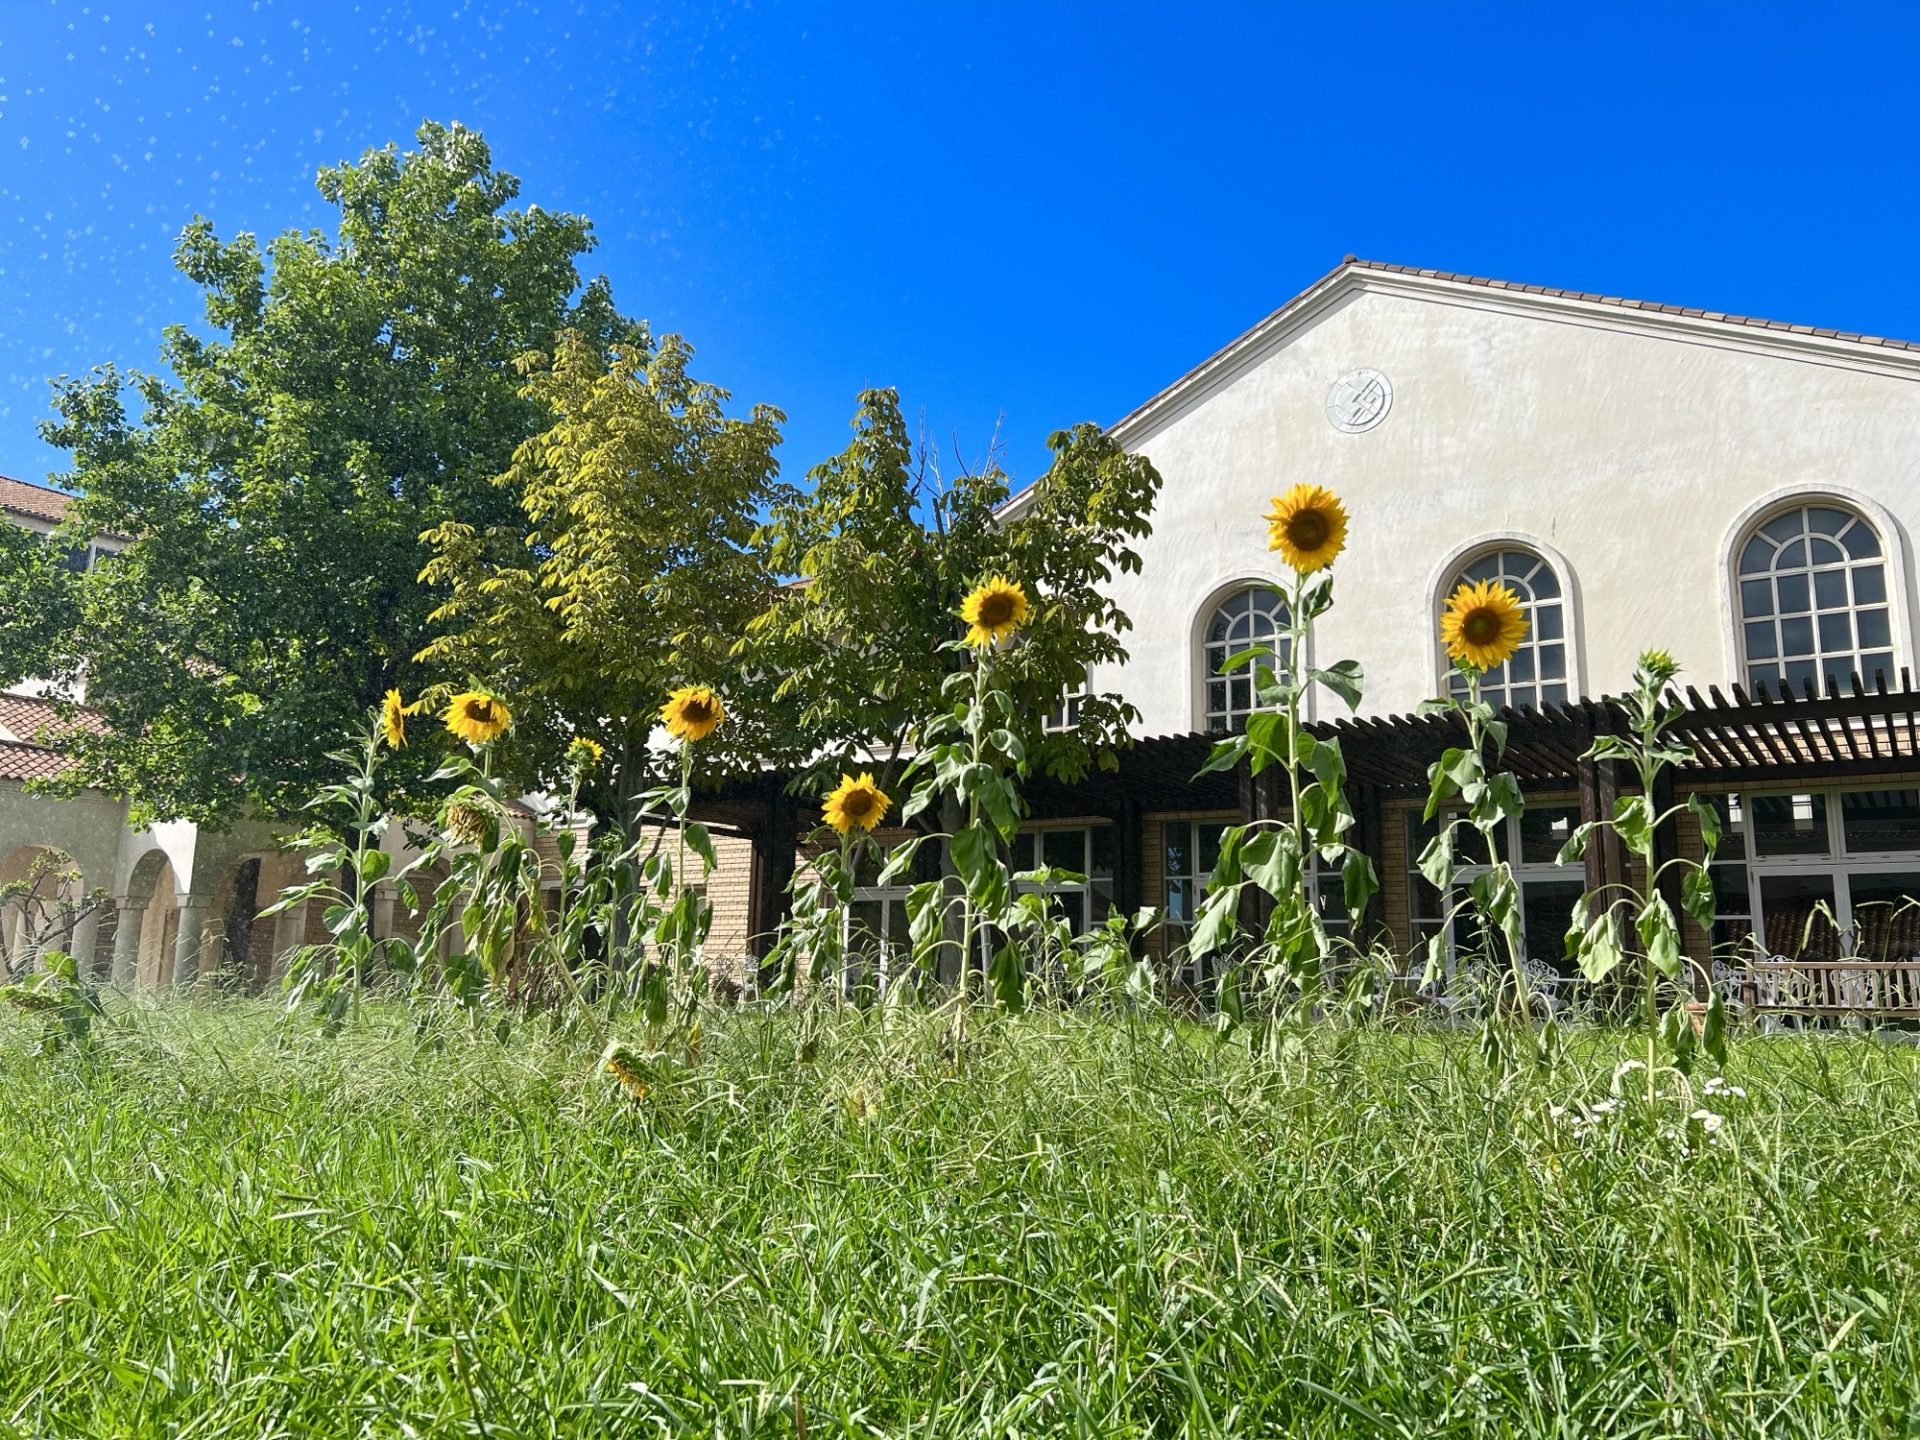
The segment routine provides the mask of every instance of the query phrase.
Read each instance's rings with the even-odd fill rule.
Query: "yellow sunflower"
[[[844,836],[856,827],[870,833],[880,822],[890,807],[890,799],[877,785],[871,773],[862,772],[857,778],[843,773],[839,785],[823,800],[823,810],[826,821],[836,832]]]
[[[685,742],[698,742],[712,733],[725,719],[725,710],[719,697],[710,688],[702,686],[685,686],[673,690],[661,711],[662,720],[671,735]]]
[[[597,765],[604,756],[604,748],[597,742],[585,736],[576,736],[569,744],[566,754],[568,763],[575,768],[583,771]]]
[[[960,616],[970,628],[964,640],[968,645],[985,648],[1009,637],[1027,622],[1030,612],[1029,601],[1023,587],[995,574],[977,587],[962,602]]]
[[[402,748],[406,743],[405,729],[406,717],[418,710],[418,704],[409,705],[404,702],[401,692],[396,688],[390,688],[385,694],[382,704],[379,725],[381,736],[389,747],[395,749]]]
[[[1446,602],[1441,619],[1441,637],[1449,656],[1485,673],[1510,659],[1526,636],[1529,625],[1517,594],[1503,585],[1485,580],[1476,583],[1462,582]]]
[[[489,744],[505,733],[512,723],[511,714],[499,698],[485,691],[468,691],[456,695],[443,715],[445,726],[452,734],[474,745]]]
[[[1347,515],[1336,495],[1320,485],[1303,482],[1292,487],[1285,495],[1272,498],[1273,510],[1265,516],[1269,523],[1269,549],[1281,552],[1289,565],[1302,574],[1310,574],[1331,564],[1345,546]]]

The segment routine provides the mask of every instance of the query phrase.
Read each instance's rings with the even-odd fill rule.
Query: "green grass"
[[[99,1059],[33,1056],[26,1017],[0,1018],[0,1433],[32,1435],[795,1434],[1032,1435],[1869,1435],[1920,1433],[1920,1054],[1856,1038],[1747,1040],[1735,1055],[1718,1139],[1667,1133],[1677,1109],[1626,1106],[1583,1135],[1547,1106],[1604,1097],[1622,1044],[1587,1036],[1554,1075],[1491,1097],[1470,1035],[1321,1034],[1295,1068],[1274,1076],[1194,1030],[1079,1015],[978,1020],[955,1064],[937,1017],[833,1019],[803,1064],[791,1016],[710,1019],[701,1060],[632,1105],[592,1070],[592,1049],[529,1027],[505,1044],[390,1008],[331,1044],[256,1007],[135,1007],[104,1034]]]

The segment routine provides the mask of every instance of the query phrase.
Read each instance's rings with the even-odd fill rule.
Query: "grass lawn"
[[[701,1434],[1870,1435],[1920,1432],[1920,1051],[1840,1036],[1743,1040],[1726,1077],[1748,1093],[1700,1099],[1725,1121],[1680,1124],[1688,1107],[1630,1102],[1584,1121],[1580,1102],[1604,1101],[1625,1040],[1579,1036],[1558,1072],[1491,1097],[1471,1035],[1321,1034],[1291,1071],[1263,1073],[1207,1035],[1163,1020],[979,1016],[956,1061],[938,1016],[832,1018],[803,1063],[792,1016],[710,1018],[698,1066],[663,1075],[636,1105],[593,1068],[595,1049],[530,1026],[504,1043],[395,1007],[335,1043],[252,1006],[135,1006],[104,1032],[98,1059],[33,1056],[30,1016],[0,1018],[0,1435]]]

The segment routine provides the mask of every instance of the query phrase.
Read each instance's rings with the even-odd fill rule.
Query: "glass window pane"
[[[1080,829],[1042,831],[1042,847],[1043,864],[1048,867],[1081,873],[1085,871],[1086,832]]]
[[[1827,803],[1825,795],[1767,795],[1750,797],[1751,831],[1757,854],[1768,858],[1787,855],[1826,855],[1829,851],[1826,812]]]
[[[1864,521],[1858,521],[1844,534],[1843,541],[1850,555],[1856,559],[1871,559],[1881,556],[1881,548],[1873,528]]]
[[[1747,870],[1743,864],[1716,864],[1709,867],[1709,877],[1713,885],[1716,912],[1721,915],[1744,916],[1749,912],[1750,902]]]
[[[1532,681],[1534,677],[1534,652],[1529,648],[1522,646],[1505,665],[1505,683],[1510,684],[1524,684]]]
[[[1815,538],[1808,541],[1810,563],[1816,566],[1844,564],[1847,557],[1839,545],[1828,539]]]
[[[1012,869],[1019,871],[1031,870],[1037,868],[1035,857],[1035,834],[1029,831],[1017,834],[1010,847],[1010,858]]]
[[[1795,541],[1779,549],[1775,559],[1775,570],[1803,569],[1807,565],[1805,541]]]
[[[1738,795],[1720,794],[1706,797],[1718,817],[1720,824],[1720,836],[1715,857],[1720,860],[1744,860],[1748,854],[1745,814]]]
[[[1185,879],[1168,879],[1166,886],[1165,910],[1167,923],[1171,925],[1186,925],[1192,921],[1192,900],[1194,892],[1192,882]]]
[[[1578,823],[1577,807],[1553,806],[1529,807],[1519,819],[1520,841],[1520,860],[1522,864],[1554,863],[1559,850],[1565,843]]]
[[[1811,660],[1795,660],[1783,666],[1785,684],[1797,695],[1805,696],[1810,687],[1817,690],[1822,684],[1818,666]]]
[[[1830,536],[1839,534],[1854,518],[1850,513],[1830,507],[1814,506],[1807,509],[1807,527],[1813,534]]]
[[[1196,873],[1202,881],[1211,874],[1219,859],[1221,842],[1226,826],[1220,822],[1203,822],[1197,826],[1199,867]]]
[[[1565,650],[1563,645],[1554,644],[1542,647],[1539,653],[1540,672],[1543,679],[1552,680],[1561,680],[1565,678]]]
[[[1825,610],[1846,608],[1849,603],[1847,575],[1844,570],[1819,571],[1813,576],[1815,598],[1818,608]]]
[[[1757,535],[1743,548],[1738,571],[1743,575],[1765,574],[1771,567],[1775,546],[1762,536]]]
[[[1562,639],[1564,634],[1562,606],[1555,604],[1537,607],[1534,613],[1534,624],[1532,632],[1537,639],[1544,642]]]
[[[1190,851],[1190,840],[1191,826],[1186,822],[1167,822],[1164,828],[1164,874],[1170,878],[1189,876],[1193,873],[1192,857]]]
[[[1883,679],[1890,685],[1896,682],[1897,678],[1891,652],[1884,651],[1866,653],[1861,656],[1861,671],[1864,682],[1870,687],[1875,686],[1879,680]]]
[[[1112,825],[1093,826],[1090,831],[1091,855],[1088,872],[1093,875],[1111,876],[1115,870],[1116,827]]]
[[[1828,873],[1761,875],[1759,888],[1764,924],[1763,945],[1770,955],[1811,960],[1833,960],[1841,954],[1840,936],[1832,919],[1834,899],[1833,877]]]
[[[1890,630],[1889,611],[1885,608],[1874,608],[1861,611],[1858,615],[1859,643],[1863,649],[1887,646],[1890,642]]]
[[[1740,585],[1741,607],[1743,615],[1749,617],[1771,616],[1774,612],[1772,587],[1768,580],[1743,580]]]
[[[1920,789],[1904,789],[1849,791],[1841,796],[1843,840],[1847,852],[1852,855],[1920,850]]]
[[[1541,696],[1543,703],[1564,704],[1568,699],[1568,691],[1565,683],[1546,683],[1541,686]],[[1557,656],[1543,657],[1543,667],[1555,670],[1563,667]]]
[[[1532,574],[1527,579],[1527,585],[1537,600],[1545,600],[1558,599],[1560,592],[1558,580],[1552,569],[1543,562],[1534,567]]]
[[[1897,961],[1920,958],[1920,897],[1920,870],[1877,874],[1854,874],[1846,877],[1850,893],[1853,950],[1870,961]]]
[[[1523,921],[1526,958],[1546,964],[1563,974],[1571,974],[1573,966],[1565,957],[1564,937],[1574,907],[1583,896],[1583,885],[1579,880],[1559,881],[1528,881],[1522,885]]]
[[[1762,527],[1760,533],[1778,542],[1785,542],[1796,538],[1803,534],[1805,529],[1805,520],[1802,512],[1795,509],[1777,517]]]
[[[1776,647],[1774,623],[1770,620],[1747,623],[1744,627],[1744,637],[1747,654],[1750,660],[1762,660],[1776,658]]]
[[[1085,895],[1079,890],[1054,891],[1048,898],[1049,908],[1053,913],[1066,919],[1072,932],[1076,935],[1086,933]]]
[[[1852,627],[1850,614],[1844,612],[1823,614],[1818,617],[1820,648],[1825,653],[1845,652],[1852,650]]]
[[[1784,614],[1794,614],[1808,611],[1811,607],[1810,603],[1808,575],[1802,573],[1789,573],[1779,575],[1776,580],[1779,611]]]
[[[1782,653],[1787,656],[1806,655],[1813,653],[1813,625],[1811,616],[1788,616],[1779,621],[1779,633]]]
[[[1887,598],[1883,566],[1877,564],[1858,566],[1852,572],[1854,603],[1862,605],[1881,603]]]

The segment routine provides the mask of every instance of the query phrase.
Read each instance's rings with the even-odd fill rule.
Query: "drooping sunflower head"
[[[616,1039],[609,1042],[602,1056],[604,1068],[614,1076],[628,1096],[636,1102],[644,1100],[649,1092],[648,1068],[644,1059],[626,1042]]]
[[[1448,656],[1482,672],[1492,670],[1511,658],[1527,634],[1528,622],[1516,592],[1496,582],[1483,580],[1478,582],[1462,582],[1445,604],[1441,619],[1441,636]]]
[[[457,737],[475,746],[490,744],[506,732],[512,723],[511,713],[499,698],[484,690],[471,690],[455,695],[444,714],[445,727]]]
[[[964,641],[968,645],[981,648],[988,647],[1006,639],[1027,623],[1030,613],[1029,599],[1022,586],[996,574],[980,584],[965,597],[960,610],[960,617],[969,627]]]
[[[890,806],[890,798],[879,788],[871,774],[864,772],[857,777],[843,774],[839,784],[823,801],[823,811],[826,821],[838,834],[845,836],[856,827],[869,833],[881,822]]]
[[[661,710],[662,721],[671,735],[684,742],[691,743],[703,740],[725,720],[725,710],[719,698],[711,688],[703,686],[685,686],[673,690]]]
[[[468,786],[450,798],[442,808],[441,827],[446,836],[455,843],[481,849],[492,849],[499,836],[502,813],[483,791]]]
[[[406,704],[398,688],[391,688],[386,691],[381,707],[379,726],[381,737],[391,749],[403,748],[406,742],[405,727],[406,718],[418,708]]]
[[[1649,649],[1641,654],[1637,663],[1637,679],[1654,689],[1663,688],[1677,676],[1682,667],[1669,652],[1662,649]]]
[[[1269,524],[1269,550],[1280,551],[1288,564],[1301,574],[1309,574],[1329,566],[1344,548],[1348,520],[1343,505],[1331,491],[1317,484],[1302,482],[1292,487],[1285,495],[1273,497],[1273,508],[1265,517]]]
[[[566,753],[566,763],[571,770],[582,773],[596,766],[604,756],[604,748],[597,742],[585,736],[576,736],[569,743]]]

